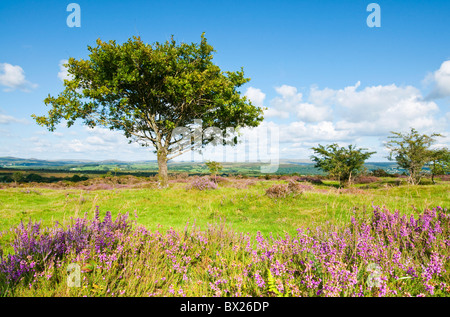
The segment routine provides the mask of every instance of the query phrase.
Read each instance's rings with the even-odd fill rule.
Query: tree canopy
[[[229,127],[256,127],[263,119],[263,109],[252,105],[246,97],[240,95],[239,88],[251,79],[244,77],[243,69],[233,72],[228,71],[224,72],[212,62],[214,50],[202,33],[200,43],[178,43],[172,38],[164,43],[145,44],[139,37],[134,37],[121,45],[114,41],[104,42],[98,39],[96,48],[88,45],[89,59],[84,60],[71,57],[65,66],[72,78],[64,81],[64,90],[55,97],[50,95],[44,101],[47,106],[51,106],[47,116],[33,116],[37,123],[53,131],[63,119],[70,128],[78,118],[83,120],[85,125],[92,127],[100,126],[122,131],[126,137],[145,146],[153,146],[158,157],[160,181],[164,187],[167,183],[167,161],[185,152],[213,141],[214,137],[210,136],[202,138],[200,144],[192,136],[195,120],[201,120],[203,128],[212,127],[223,130]],[[189,130],[188,136],[177,133],[178,126]],[[180,143],[184,139],[182,148]]]
[[[436,175],[440,175],[449,174],[450,172],[450,151],[446,148],[437,148],[439,149],[435,149],[431,150],[431,159],[427,166],[429,166],[432,178],[432,182],[435,183],[434,178]]]
[[[215,181],[216,181],[216,177],[218,172],[222,170],[223,168],[222,164],[216,161],[206,161],[205,164],[208,168],[210,173],[215,177]]]
[[[312,148],[316,154],[310,157],[315,163],[316,161],[315,167],[319,168],[328,173],[330,176],[335,177],[339,180],[340,186],[343,186],[351,183],[353,178],[363,169],[365,160],[367,160],[370,156],[377,152],[362,152],[367,149],[359,148],[358,150],[355,145],[350,145],[347,147],[339,147],[338,144],[325,145],[327,146],[320,145]]]
[[[408,183],[413,184],[418,184],[423,176],[424,174],[423,169],[425,165],[431,162],[436,155],[430,148],[431,145],[435,143],[437,137],[443,136],[440,134],[434,133],[430,135],[425,134],[421,134],[413,128],[411,128],[409,133],[392,132],[391,139],[385,146],[391,151],[387,159],[397,161],[398,166],[408,171],[409,175],[408,179]]]

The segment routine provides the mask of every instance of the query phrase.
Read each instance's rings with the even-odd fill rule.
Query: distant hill
[[[158,166],[156,160],[125,162],[127,161],[111,160],[96,161],[90,160],[43,160],[32,158],[27,159],[12,157],[0,157],[0,168],[6,169],[41,170],[54,170],[78,172],[106,172],[110,171],[133,172],[141,171],[152,172],[157,172]],[[309,160],[301,159],[280,159],[277,174],[291,174],[296,173],[304,175],[319,174],[324,174],[321,170],[315,168],[313,163]],[[260,165],[268,163],[232,162],[224,162],[222,173],[231,174],[239,174],[256,175],[260,174]],[[186,172],[192,174],[207,173],[207,168],[203,162],[179,162],[173,161],[168,164],[169,171],[175,172]],[[392,173],[396,173],[401,172],[393,162],[371,162],[364,164],[368,170],[382,169]]]
[[[44,166],[53,167],[74,165],[95,164],[105,165],[116,164],[129,164],[129,162],[122,161],[116,160],[106,160],[102,161],[86,160],[78,159],[80,160],[43,160],[32,158],[27,159],[12,157],[0,157],[0,167],[11,167]],[[143,162],[157,162],[155,161],[140,161]]]

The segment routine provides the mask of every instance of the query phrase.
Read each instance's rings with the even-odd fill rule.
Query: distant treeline
[[[106,174],[105,171],[85,171],[81,174],[73,171],[70,172],[66,171],[66,174],[73,174],[69,176],[61,176],[62,172],[60,169],[51,170],[49,169],[24,169],[24,170],[0,168],[0,183],[54,183],[62,181],[79,182],[98,177],[126,176],[127,175],[138,177],[153,177],[157,176],[157,172],[146,172],[124,171],[113,172],[109,171]],[[299,173],[288,167],[280,167],[277,173],[269,174],[263,174],[253,171],[247,173],[237,170],[233,170],[217,174],[224,177],[230,176],[253,177],[265,178],[268,179],[277,178],[283,175],[297,176],[310,175],[314,175],[324,177],[324,174],[312,169],[307,171],[307,173]],[[364,175],[380,177],[397,177],[406,173],[391,173],[381,168],[373,170],[369,171]],[[198,171],[194,172],[178,171],[170,171],[168,176],[176,178],[180,176],[186,177],[200,175],[208,175],[208,172]],[[48,176],[41,175],[40,172],[46,175],[54,173],[59,176],[52,175]]]
[[[70,177],[59,177],[53,176],[47,177],[34,173],[25,174],[21,175],[17,174],[22,172],[16,172],[14,173],[0,175],[0,183],[10,183],[14,182],[29,183],[33,182],[42,183],[52,183],[60,181],[66,181],[77,182],[87,180],[90,178],[86,176],[80,176],[76,174]]]

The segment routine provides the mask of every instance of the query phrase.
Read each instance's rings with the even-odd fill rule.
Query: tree
[[[263,119],[263,109],[252,105],[245,96],[241,96],[238,88],[250,80],[244,77],[243,69],[235,72],[223,72],[212,61],[214,50],[202,33],[200,43],[177,44],[173,37],[164,43],[145,44],[139,37],[134,37],[119,46],[115,41],[103,42],[98,38],[96,47],[87,46],[90,53],[88,60],[70,58],[65,65],[72,79],[64,81],[64,90],[57,97],[49,96],[44,100],[45,104],[52,106],[47,117],[32,115],[36,122],[52,131],[62,119],[66,120],[69,128],[78,119],[82,119],[88,127],[105,126],[112,130],[121,130],[130,142],[134,141],[144,146],[153,146],[157,155],[160,183],[164,188],[168,184],[167,161],[188,151],[197,149],[211,142],[218,144],[237,144],[237,138],[219,140],[210,135],[201,139],[200,143],[194,136],[194,132],[198,134],[197,120],[201,120],[202,127],[223,130],[230,127],[257,127]]]
[[[370,156],[377,152],[361,152],[367,149],[362,148],[358,149],[354,145],[350,145],[347,147],[339,147],[337,143],[325,146],[321,145],[312,148],[316,154],[310,157],[315,163],[316,161],[315,167],[319,168],[328,173],[328,175],[337,178],[341,187],[351,183],[353,178],[364,169],[364,163]]]
[[[446,148],[442,148],[440,149],[435,149],[431,150],[431,160],[428,164],[431,172],[431,175],[433,184],[435,184],[434,177],[437,175],[441,175],[450,173],[450,151]]]
[[[205,163],[208,168],[210,173],[214,176],[216,184],[216,177],[218,172],[223,169],[223,167],[221,163],[214,161],[206,161]]]
[[[23,181],[25,177],[23,173],[19,171],[17,171],[12,174],[12,178],[14,181],[17,186],[17,183]]]
[[[387,142],[386,146],[390,151],[388,159],[392,161],[394,160],[397,162],[398,166],[408,171],[409,176],[408,181],[409,184],[418,184],[424,174],[423,171],[424,166],[433,160],[433,153],[430,149],[430,146],[435,142],[435,138],[443,135],[435,133],[429,135],[423,134],[423,135],[413,128],[411,128],[410,133],[390,132],[394,135],[388,137],[394,140]]]

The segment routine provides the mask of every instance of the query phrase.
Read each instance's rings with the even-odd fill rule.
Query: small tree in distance
[[[431,156],[431,160],[428,164],[431,172],[431,176],[433,184],[435,184],[434,176],[438,175],[442,175],[450,173],[450,152],[447,148],[443,148],[441,149],[436,149],[432,150]]]
[[[17,171],[12,174],[12,178],[14,181],[16,186],[19,182],[23,181],[25,176],[24,176],[23,172]]]
[[[217,183],[216,181],[217,173],[223,169],[223,167],[221,163],[214,161],[206,161],[205,163],[208,168],[210,173],[214,176],[215,183]]]
[[[409,176],[408,179],[408,183],[414,185],[419,183],[424,174],[423,169],[426,165],[432,161],[434,155],[432,150],[430,150],[430,146],[435,142],[435,137],[441,137],[441,134],[434,133],[430,135],[423,134],[423,135],[413,128],[411,128],[410,133],[390,132],[394,135],[388,137],[393,139],[387,143],[386,146],[390,151],[388,159],[392,161],[394,160],[397,162],[398,166],[408,171]]]
[[[355,145],[350,145],[347,147],[339,147],[337,143],[325,146],[321,145],[312,148],[316,154],[310,157],[315,163],[316,161],[315,167],[319,168],[328,173],[329,176],[336,177],[339,181],[339,186],[342,187],[348,184],[349,186],[352,182],[352,179],[362,171],[364,167],[364,163],[370,156],[377,152],[362,152],[367,149],[359,148],[358,150]]]

